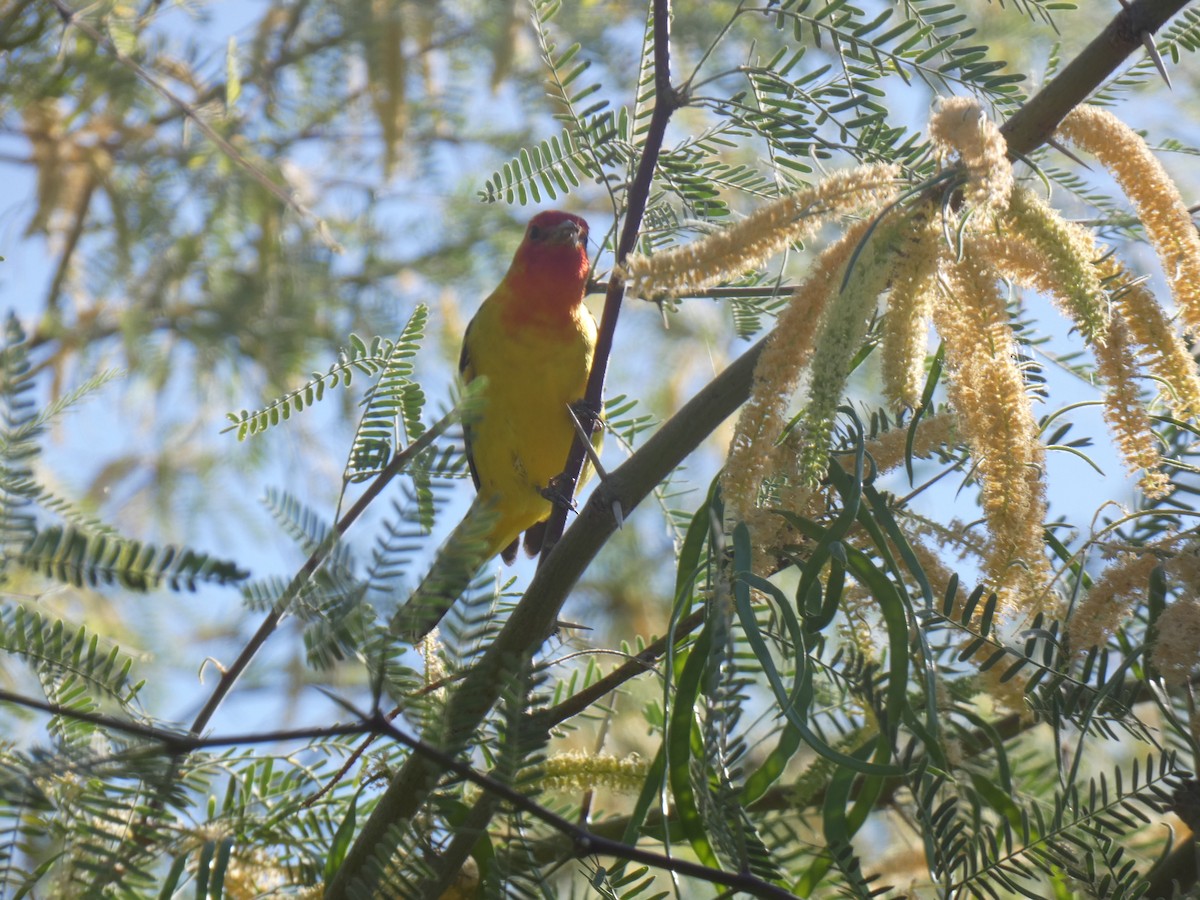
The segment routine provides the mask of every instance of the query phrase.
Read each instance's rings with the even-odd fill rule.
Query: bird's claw
[[[580,399],[568,404],[573,417],[582,429],[584,423],[591,422],[591,432],[595,434],[603,429],[603,423],[601,417],[602,410],[599,405],[591,403],[586,399]]]
[[[563,478],[561,474],[551,479],[548,485],[539,489],[541,496],[557,507],[565,508],[572,511],[576,511],[576,506],[572,497],[567,493],[562,484]]]

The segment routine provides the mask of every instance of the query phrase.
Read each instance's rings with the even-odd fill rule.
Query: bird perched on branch
[[[503,280],[484,301],[466,329],[459,368],[465,382],[486,377],[478,419],[464,426],[468,462],[478,493],[470,509],[440,550],[429,574],[392,620],[393,630],[414,641],[430,632],[483,565],[498,553],[509,563],[515,560],[522,532],[527,553],[539,553],[553,501],[570,502],[558,489],[558,476],[562,473],[575,433],[570,410],[583,401],[597,337],[596,323],[583,303],[589,270],[587,250],[588,226],[582,218],[562,211],[547,211],[534,216]]]

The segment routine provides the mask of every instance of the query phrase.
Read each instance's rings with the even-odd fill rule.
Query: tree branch
[[[1048,84],[1032,98],[1001,127],[1012,158],[1027,155],[1045,143],[1068,113],[1087,98],[1098,87],[1134,52],[1142,47],[1143,36],[1156,32],[1169,20],[1193,0],[1133,0],[1119,12],[1104,30]]]

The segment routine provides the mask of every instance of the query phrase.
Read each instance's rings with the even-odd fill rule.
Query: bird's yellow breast
[[[582,303],[549,319],[523,317],[514,325],[503,297],[494,296],[485,301],[470,325],[464,343],[464,378],[469,381],[482,375],[488,378],[480,419],[470,428],[470,448],[481,497],[490,499],[500,516],[497,538],[506,544],[532,525],[548,517],[551,507],[542,492],[563,469],[575,432],[567,407],[583,398],[596,340],[596,324]]]

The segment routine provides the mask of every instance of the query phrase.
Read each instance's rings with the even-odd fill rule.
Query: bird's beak
[[[581,247],[584,243],[583,230],[579,224],[571,220],[566,220],[552,230],[548,236],[549,243]]]

